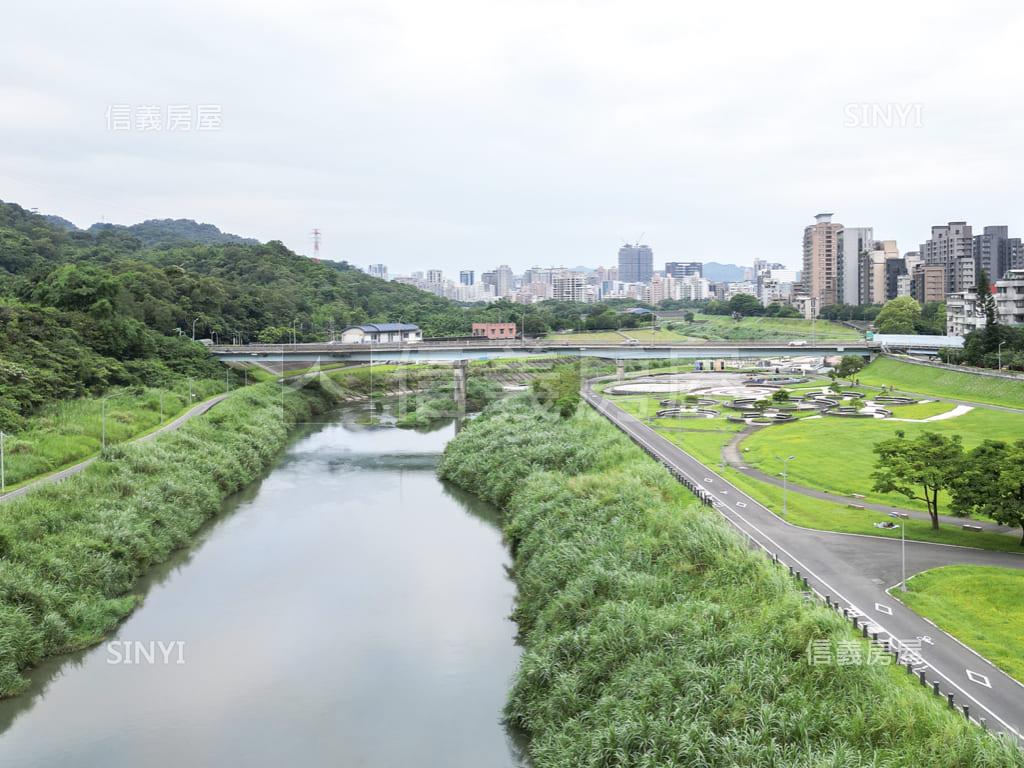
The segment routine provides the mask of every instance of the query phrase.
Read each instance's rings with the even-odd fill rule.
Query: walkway
[[[159,435],[176,430],[188,421],[197,416],[204,414],[227,397],[228,392],[211,398],[196,405],[170,422],[151,432],[126,442],[144,443],[154,439]],[[81,472],[99,457],[95,455],[71,466],[28,482],[17,489],[0,496],[0,503],[22,496],[40,485],[61,481]]]

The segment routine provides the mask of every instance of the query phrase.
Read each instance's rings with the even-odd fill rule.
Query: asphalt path
[[[0,503],[15,499],[42,485],[61,481],[81,472],[96,460],[97,456],[93,456],[76,464],[29,482],[17,489],[0,496]],[[227,397],[225,393],[201,402],[171,421],[157,429],[140,437],[127,441],[142,443],[147,442],[162,434],[176,430],[192,418],[204,414]]]
[[[906,673],[922,679],[946,703],[950,694],[958,712],[966,705],[971,721],[1010,735],[1024,747],[1024,686],[982,657],[898,601],[901,578],[901,540],[807,529],[788,523],[664,437],[593,390],[594,380],[584,383],[584,399],[654,457],[706,495],[716,510],[757,548],[807,580],[807,591],[837,607],[880,643],[900,650],[900,663],[909,662],[911,671]],[[945,565],[961,564],[1024,568],[1024,555],[921,542],[906,541],[906,576]]]

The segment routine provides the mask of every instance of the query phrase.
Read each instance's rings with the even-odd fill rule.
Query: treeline
[[[536,768],[573,765],[972,766],[1022,766],[1024,759],[1014,745],[997,741],[948,708],[912,678],[878,664],[836,666],[833,656],[816,664],[813,649],[822,645],[834,655],[842,643],[866,652],[842,618],[822,606],[807,604],[790,577],[743,542],[718,515],[698,505],[679,483],[589,408],[567,420],[523,397],[493,405],[449,443],[439,469],[442,476],[496,504],[504,513],[503,527],[513,553],[518,594],[515,612],[524,651],[507,707],[508,720],[530,735],[529,752]]]

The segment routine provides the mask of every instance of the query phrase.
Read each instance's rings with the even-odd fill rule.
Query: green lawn
[[[545,340],[555,341],[578,342],[582,343],[587,342],[608,342],[623,343],[627,338],[614,331],[604,331],[598,332],[594,332],[572,332],[548,334]]]
[[[947,566],[916,575],[908,580],[908,592],[895,594],[916,611],[993,662],[1019,681],[1024,681],[1024,599],[1024,570],[975,566]]]
[[[924,431],[961,435],[966,448],[974,447],[984,439],[1018,440],[1024,433],[1024,415],[976,409],[969,413],[949,419],[925,423],[900,422],[874,419],[845,419],[834,417],[804,420],[760,430],[743,441],[740,448],[746,464],[770,473],[776,471],[776,455],[797,456],[790,464],[790,478],[794,483],[841,495],[862,493],[871,501],[920,510],[926,509],[923,504],[895,493],[881,494],[871,491],[871,474],[875,465],[874,445],[901,430],[911,438]],[[940,497],[940,512],[948,513],[947,499]]]
[[[1024,380],[1017,381],[957,371],[951,371],[903,362],[892,358],[880,357],[863,369],[856,377],[862,383],[877,386],[893,385],[899,390],[918,394],[992,404],[1024,409]]]
[[[91,398],[55,402],[45,407],[29,419],[27,428],[5,437],[5,474],[7,490],[11,490],[28,481],[61,469],[85,459],[99,452],[103,438],[103,412],[106,411],[106,442],[114,444],[145,434],[179,415],[187,407],[189,390],[187,384],[174,390],[146,389],[132,389],[116,390],[105,399]],[[224,382],[217,380],[193,381],[193,404],[224,391]],[[163,402],[161,422],[161,394]]]
[[[695,314],[693,323],[688,323],[681,318],[662,318],[662,325],[672,324],[678,333],[710,340],[749,340],[784,341],[800,339],[833,340],[860,340],[864,337],[859,331],[837,323],[822,320],[814,321],[796,318],[745,317],[737,321],[728,316]]]
[[[939,401],[932,401],[890,408],[894,417],[912,419],[924,419],[951,411],[956,406],[950,403]]]

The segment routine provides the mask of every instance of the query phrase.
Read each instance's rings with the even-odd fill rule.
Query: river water
[[[145,601],[104,645],[41,665],[27,694],[0,703],[0,766],[133,766],[337,766],[483,768],[525,765],[519,742],[501,723],[502,708],[519,655],[510,614],[515,590],[493,508],[437,479],[435,471],[440,452],[456,430],[451,423],[426,432],[360,426],[355,409],[303,429],[265,478],[231,499],[188,551],[180,553],[138,587]]]

